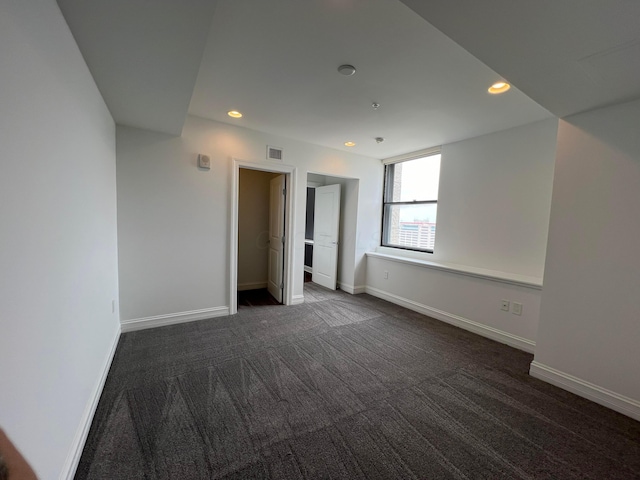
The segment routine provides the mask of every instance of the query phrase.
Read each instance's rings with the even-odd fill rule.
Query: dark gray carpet
[[[353,296],[305,284],[305,305],[291,306],[241,307],[235,316],[123,334],[81,460],[76,479],[409,479],[470,478],[625,479],[640,478],[640,423],[526,375],[532,356],[367,295]]]

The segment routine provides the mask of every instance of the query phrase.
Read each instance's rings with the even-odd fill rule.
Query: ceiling
[[[489,3],[469,0],[216,0],[57,0],[116,123],[179,135],[187,113],[377,158],[383,158],[508,128],[556,115],[564,115],[640,96],[640,41],[638,34],[640,3],[627,0],[493,0]],[[518,87],[500,96],[487,95],[486,88],[502,76]],[[358,70],[351,78],[337,74],[338,65],[352,63]],[[242,110],[244,117],[236,121],[225,114],[230,109]],[[358,144],[351,149],[343,145],[348,139]],[[386,140],[378,145],[373,138],[380,136]],[[370,106],[374,102],[381,104],[377,111]]]
[[[501,77],[397,0],[219,0],[188,112],[198,116],[343,150],[345,141],[355,142],[352,152],[382,158],[475,136],[546,118],[550,114],[516,89],[501,96],[488,95],[487,88]],[[347,78],[336,71],[344,63],[356,66],[356,74]],[[245,114],[241,120],[232,120],[226,114],[234,108]],[[385,142],[377,144],[374,137],[385,137]],[[381,104],[377,111],[372,108],[373,102]]]
[[[177,135],[182,131],[215,7],[215,0],[58,0],[58,4],[70,28],[99,89],[115,121],[120,124]]]
[[[630,100],[640,97],[640,2],[627,0],[491,0],[489,9],[487,3],[474,0],[401,0],[472,54],[497,71],[554,114],[561,117],[599,107]]]

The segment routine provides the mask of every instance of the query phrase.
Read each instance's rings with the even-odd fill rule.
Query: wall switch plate
[[[516,315],[522,315],[522,310],[523,306],[522,303],[514,302],[513,301],[512,308],[512,313]]]
[[[388,279],[389,275],[389,272],[388,271],[384,271],[384,279]]]
[[[510,305],[510,304],[509,300],[503,300],[505,299],[501,300],[501,310],[505,311],[509,311]]]

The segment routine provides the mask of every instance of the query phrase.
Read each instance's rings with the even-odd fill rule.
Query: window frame
[[[430,249],[393,244],[389,242],[389,230],[388,225],[390,221],[390,215],[391,207],[397,205],[419,205],[438,204],[438,199],[432,200],[396,201],[392,201],[393,193],[393,176],[396,164],[417,160],[437,155],[441,155],[441,147],[435,147],[410,154],[383,160],[384,168],[383,202],[382,209],[381,246],[384,247],[433,254],[435,249]],[[436,221],[436,232],[437,230],[437,219]],[[438,187],[440,180],[438,178]]]

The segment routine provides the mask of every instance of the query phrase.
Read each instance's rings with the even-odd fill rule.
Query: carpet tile
[[[305,304],[285,307],[258,297],[241,302],[236,315],[122,334],[93,422],[75,478],[79,480],[122,479],[270,479],[293,480],[332,479],[640,479],[640,423],[527,375],[531,355],[364,294],[355,296],[305,283]]]

